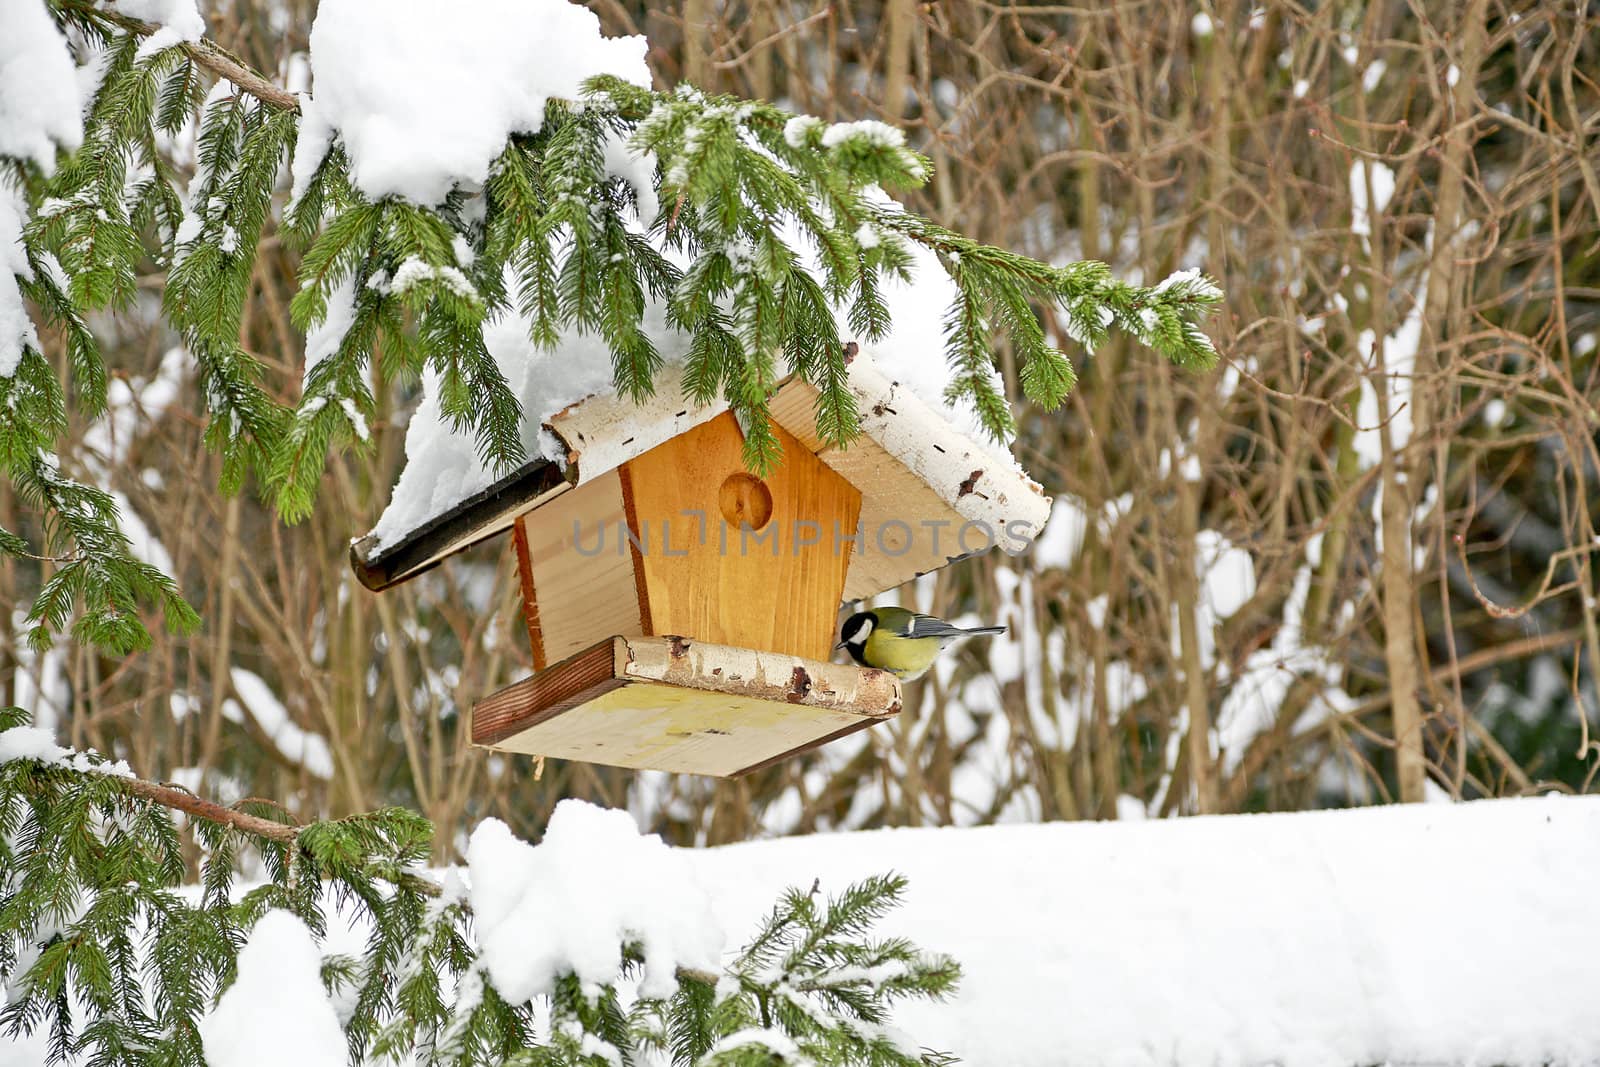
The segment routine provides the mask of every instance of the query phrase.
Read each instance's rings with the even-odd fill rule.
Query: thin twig
[[[832,5],[828,5],[808,16],[800,21],[781,28],[777,31],[755,42],[741,53],[730,59],[711,62],[712,68],[718,70],[736,69],[745,65],[761,50],[777,43],[786,37],[797,33],[812,23],[826,19],[833,15]]]
[[[1489,616],[1498,619],[1515,619],[1523,616],[1544,600],[1572,588],[1572,581],[1552,589],[1558,565],[1563,561],[1578,555],[1585,555],[1594,550],[1586,546],[1571,546],[1551,555],[1547,562],[1547,569],[1541,585],[1524,605],[1517,607],[1505,607],[1493,601],[1481,591],[1472,572],[1466,553],[1464,537],[1458,532],[1452,538],[1462,568],[1474,597]]]

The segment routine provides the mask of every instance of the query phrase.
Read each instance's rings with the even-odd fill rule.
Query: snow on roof
[[[909,390],[925,407],[959,432],[992,472],[1021,475],[1021,468],[1005,446],[989,438],[969,400],[950,402],[945,394],[952,375],[944,357],[943,315],[955,298],[955,287],[932,251],[911,245],[912,280],[885,279],[882,291],[890,312],[891,332],[878,342],[862,341],[853,377],[879,378]],[[355,553],[358,571],[437,527],[440,519],[486,501],[492,511],[506,488],[480,460],[473,436],[456,432],[440,411],[435,380],[426,372],[420,402],[408,425],[405,444],[407,462],[392,492],[391,502]],[[587,401],[615,402],[610,352],[602,338],[568,329],[552,350],[543,350],[529,341],[530,323],[513,308],[493,320],[485,331],[486,346],[519,399],[524,413],[523,441],[531,462],[515,476],[523,478],[548,463],[560,467],[569,461],[567,442],[547,431],[551,418]],[[643,324],[666,363],[658,379],[658,392],[675,416],[661,427],[678,433],[727,409],[722,400],[698,409],[683,401],[674,384],[688,352],[688,337],[668,326],[660,305],[648,306]],[[659,443],[643,424],[655,417],[641,408],[636,423],[620,416],[616,438],[629,440],[632,454],[645,450],[639,442]],[[424,554],[434,559],[472,543],[468,539]],[[837,314],[842,338],[851,338],[843,308]],[[510,520],[497,524],[491,519],[480,535],[496,532]],[[594,474],[629,458],[620,454],[609,466],[589,466]],[[419,568],[402,567],[402,577]]]
[[[909,877],[908,901],[881,928],[958,959],[965,976],[953,1003],[904,1005],[894,1022],[929,1047],[954,1053],[971,1067],[1310,1065],[1497,1063],[1523,1065],[1600,1063],[1600,1018],[1592,1003],[1600,974],[1600,926],[1593,922],[1593,887],[1600,883],[1600,798],[1552,798],[1126,823],[1071,823],[813,835],[687,853],[734,945],[750,936],[780,890],[820,878],[825,893],[891,868]]]
[[[994,546],[1013,554],[1027,549],[1050,515],[1050,500],[1002,448],[962,433],[949,422],[950,408],[931,408],[909,384],[886,376],[869,357],[859,354],[849,368],[849,387],[861,416],[861,435],[844,448],[829,447],[815,435],[817,393],[813,386],[792,376],[781,381],[770,403],[774,420],[803,446],[862,493],[857,550],[852,553],[843,599],[857,601]],[[556,501],[569,489],[592,484],[630,460],[726,411],[725,402],[696,407],[670,372],[664,375],[655,396],[639,405],[609,393],[594,394],[552,416],[540,435],[547,452],[562,459],[536,459],[395,540],[380,542],[375,534],[353,542],[351,564],[363,584],[376,592],[408,580],[456,552],[508,529],[517,516]]]
[[[557,413],[591,396],[614,396],[611,353],[603,337],[566,330],[552,350],[541,349],[530,338],[531,324],[513,308],[488,324],[484,332],[484,343],[519,401],[523,414],[522,442],[530,460],[564,460],[559,444],[544,434],[541,428]],[[493,471],[482,462],[472,432],[458,433],[441,409],[437,374],[430,368],[424,372],[421,402],[409,421],[405,439],[406,465],[394,487],[389,504],[371,531],[375,552],[390,548],[437,516],[448,512],[470,497],[489,488],[497,480]],[[679,366],[687,354],[689,338],[667,327],[663,310],[654,304],[646,313],[645,328],[655,341],[664,360]]]

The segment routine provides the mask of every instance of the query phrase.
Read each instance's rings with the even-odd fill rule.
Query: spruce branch
[[[92,782],[99,788],[183,814],[194,820],[246,835],[265,845],[314,850],[324,865],[354,862],[358,854],[350,849],[353,844],[381,845],[384,837],[372,830],[397,815],[413,813],[390,809],[310,824],[279,821],[241,809],[246,805],[262,807],[262,802],[247,800],[233,806],[223,805],[179,786],[140,778],[130,773],[108,773],[106,762],[96,754],[67,752],[55,761],[33,761],[45,774]],[[366,866],[365,872],[381,881],[428,898],[440,898],[445,891],[439,881],[421,871],[408,868],[393,857],[382,857]],[[26,715],[21,708],[0,709],[0,730],[25,721]],[[683,980],[715,984],[717,975],[690,968],[677,969]]]
[[[184,42],[176,46],[193,63],[217,77],[226,79],[240,89],[275,109],[298,113],[300,109],[299,97],[278,86],[229,51],[206,37],[194,42]],[[158,25],[101,6],[91,0],[55,0],[62,10],[76,14],[102,27],[113,27],[142,38],[150,37],[160,29]]]
[[[618,981],[592,987],[571,971],[558,975],[548,995],[514,1004],[503,999],[473,928],[472,902],[455,874],[440,883],[422,872],[434,828],[417,813],[392,809],[296,827],[261,814],[274,806],[256,800],[225,808],[179,788],[138,778],[93,754],[58,749],[40,736],[21,736],[11,751],[41,753],[0,761],[0,978],[9,990],[0,1025],[14,1037],[46,1028],[60,1057],[122,1063],[118,1050],[143,1049],[134,1062],[203,1063],[199,1023],[234,977],[245,935],[270,908],[289,909],[320,939],[327,936],[334,912],[368,933],[362,955],[324,957],[323,984],[347,1006],[342,1023],[352,1062],[413,1059],[420,1064],[634,1062],[670,1058],[686,1066],[767,1061],[762,1051],[822,1064],[933,1067],[949,1057],[913,1047],[887,1026],[893,1004],[908,997],[943,999],[960,979],[955,963],[897,938],[872,938],[873,923],[898,902],[905,880],[891,875],[866,880],[823,902],[813,893],[788,892],[759,934],[723,975],[678,967],[675,990],[665,999],[623,994]],[[199,900],[174,891],[186,875],[174,810],[184,812],[205,853]],[[253,840],[266,863],[267,881],[240,894],[235,889],[239,845]],[[638,974],[647,959],[643,943],[620,944],[621,979]],[[21,709],[0,709],[0,731],[28,729]],[[538,999],[546,1006],[550,1031],[540,1044],[532,1030]]]

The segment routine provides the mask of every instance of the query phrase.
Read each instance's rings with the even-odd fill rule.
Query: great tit
[[[834,649],[844,648],[859,665],[890,671],[906,682],[921,677],[931,666],[942,651],[956,641],[969,637],[1005,633],[1003,626],[962,629],[943,620],[897,607],[884,607],[852,615],[841,627],[841,641]]]

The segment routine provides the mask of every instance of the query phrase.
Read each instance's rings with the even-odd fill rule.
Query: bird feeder
[[[747,773],[896,715],[902,707],[899,681],[888,672],[829,662],[841,604],[863,599],[992,546],[1019,552],[1038,534],[1051,502],[1016,466],[958,430],[906,388],[858,357],[848,373],[863,432],[844,449],[824,445],[815,430],[816,389],[797,377],[782,381],[770,404],[783,459],[772,475],[758,479],[743,466],[741,426],[724,405],[697,406],[671,383],[642,405],[607,395],[593,396],[553,416],[543,428],[560,443],[565,462],[535,461],[381,550],[370,536],[352,545],[353,568],[365,586],[378,592],[423,572],[457,551],[508,530],[512,533],[534,674],[481,700],[472,710],[471,741],[494,749],[618,766],[722,776]]]

